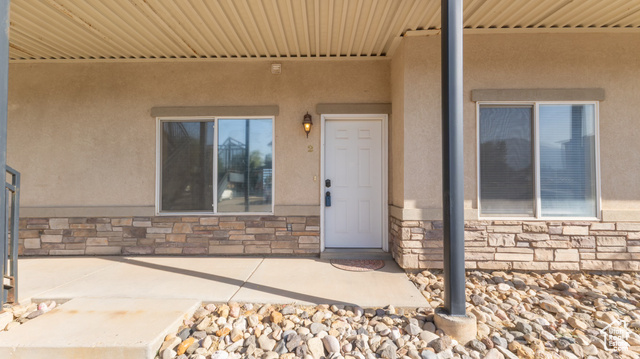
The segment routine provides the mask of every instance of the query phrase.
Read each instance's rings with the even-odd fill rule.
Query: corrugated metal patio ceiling
[[[440,0],[11,0],[10,57],[13,62],[72,60],[216,59],[225,58],[306,58],[346,57],[384,57],[392,54],[402,35],[409,31],[440,29]],[[586,31],[640,31],[640,0],[464,0],[464,23],[466,29],[490,31],[563,31],[579,29]]]

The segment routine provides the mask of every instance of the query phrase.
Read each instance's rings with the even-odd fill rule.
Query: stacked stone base
[[[91,255],[219,255],[264,254],[299,255],[316,254],[320,252],[319,223],[319,216],[202,216],[174,217],[159,216],[153,217],[97,218],[93,217],[55,218],[20,218],[20,231],[19,254],[24,256]]]
[[[116,218],[98,217],[49,218],[24,218],[20,220],[19,255],[24,256],[92,255],[311,255],[320,253],[319,216],[195,216],[175,217],[157,216]],[[467,269],[497,270],[574,271],[640,271],[640,223],[625,222],[497,221],[467,221],[465,227],[465,256]],[[441,221],[405,221],[390,217],[390,249],[395,259],[403,269],[443,269],[443,233]]]
[[[620,222],[574,222],[548,221],[544,222],[508,221],[466,221],[465,226],[465,255],[467,269],[496,270],[573,271],[640,271],[640,223]],[[443,234],[441,221],[404,221],[390,217],[390,246],[392,254],[401,267],[408,269],[443,269]]]

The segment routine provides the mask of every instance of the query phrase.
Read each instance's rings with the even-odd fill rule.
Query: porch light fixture
[[[304,130],[308,139],[308,136],[310,132],[312,124],[312,116],[307,112],[304,116],[302,124],[303,124]]]

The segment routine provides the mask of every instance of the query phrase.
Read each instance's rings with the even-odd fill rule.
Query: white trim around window
[[[275,180],[276,182],[275,167],[276,154],[275,147],[275,116],[191,116],[187,117],[156,117],[156,170],[155,193],[155,215],[160,216],[228,216],[251,215],[273,215],[275,203]],[[255,212],[218,212],[218,175],[218,160],[219,147],[218,140],[219,120],[271,120],[271,182],[270,195],[271,203],[269,207],[269,211]],[[211,211],[162,211],[162,124],[166,122],[214,122],[213,130],[212,179],[213,194]]]
[[[600,153],[599,114],[599,101],[477,101],[476,106],[476,191],[476,200],[479,220],[492,220],[539,221],[601,220],[601,186]],[[541,215],[542,211],[541,205],[540,154],[540,107],[545,105],[594,105],[594,128],[595,136],[594,143],[595,151],[594,155],[595,175],[595,209],[596,217],[545,217]],[[481,106],[531,106],[533,110],[532,136],[533,148],[533,165],[534,193],[532,199],[534,202],[534,212],[532,216],[489,215],[482,213],[481,198],[481,155],[480,122]]]

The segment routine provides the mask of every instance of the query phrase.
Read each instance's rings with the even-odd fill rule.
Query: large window
[[[273,175],[273,118],[213,118],[205,120],[187,120],[161,119],[159,123],[159,142],[160,146],[159,161],[158,211],[162,213],[179,213],[183,212],[202,213],[272,213]]]
[[[571,217],[598,217],[597,152],[597,103],[533,103],[529,104],[479,104],[479,196],[481,216],[550,218]]]

